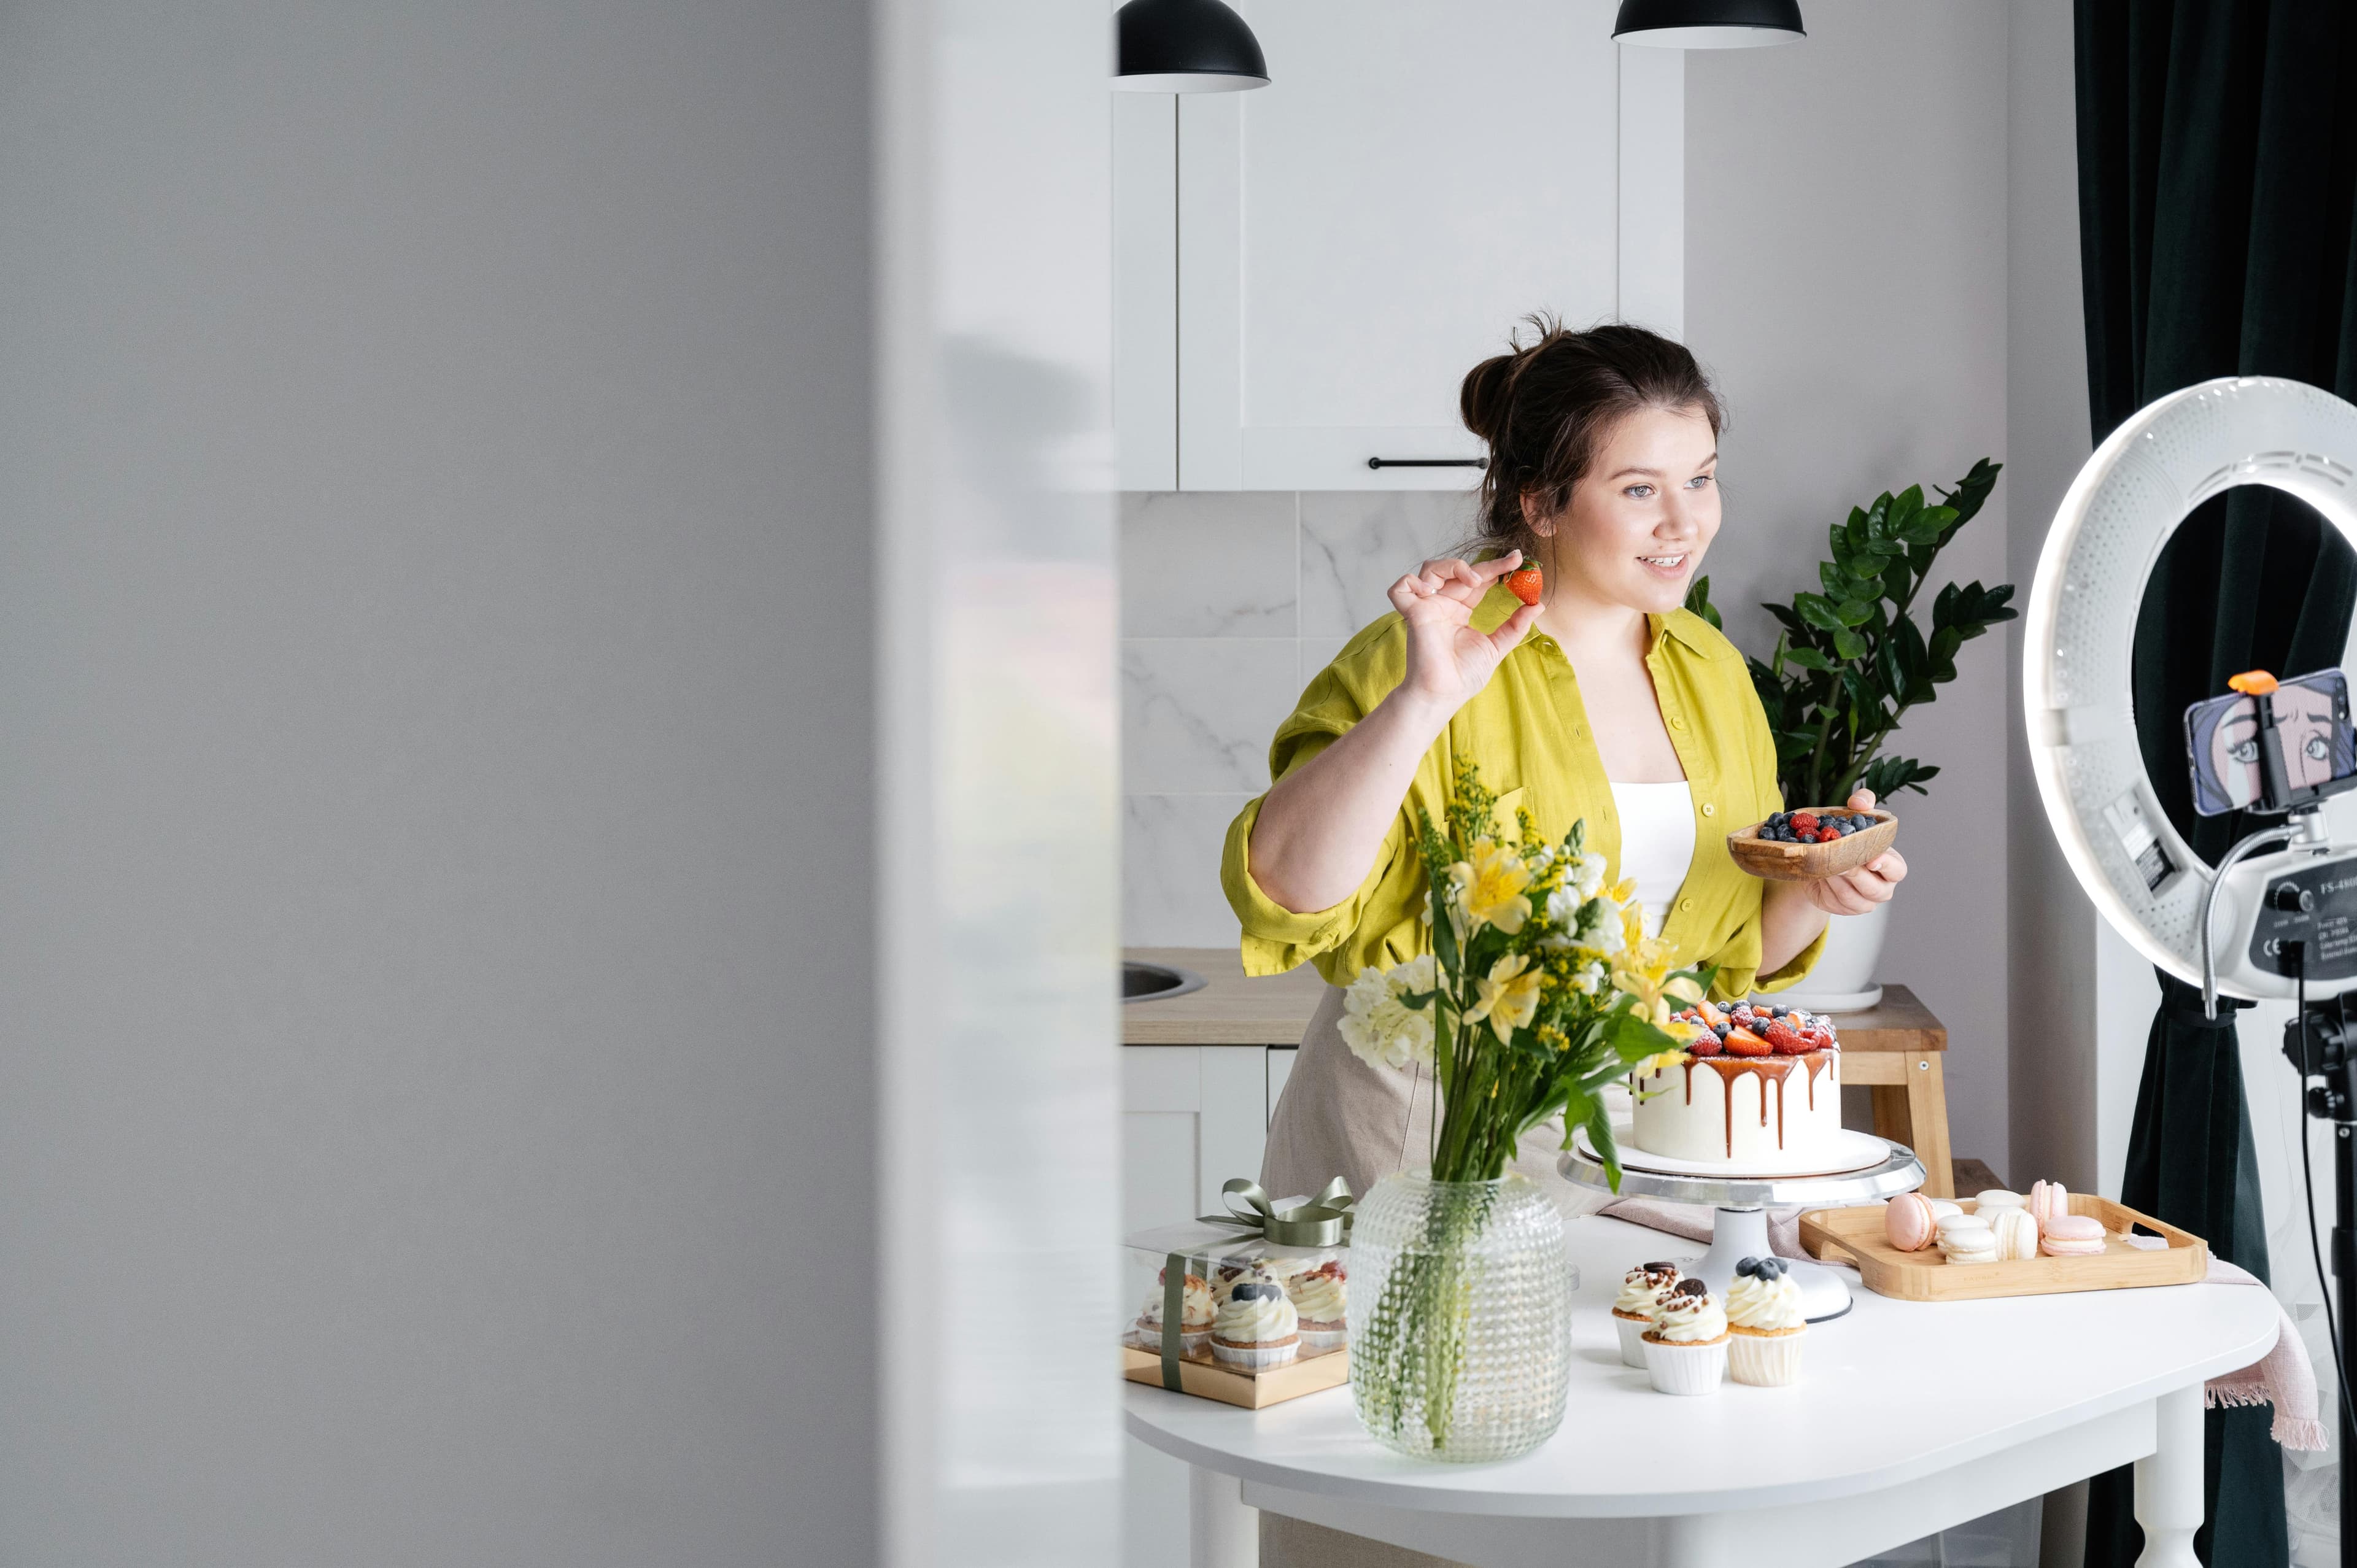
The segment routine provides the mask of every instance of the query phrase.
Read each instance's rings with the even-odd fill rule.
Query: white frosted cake
[[[1726,1012],[1706,1004],[1679,1016],[1706,1030],[1688,1048],[1689,1061],[1631,1082],[1636,1101],[1630,1141],[1639,1150],[1696,1164],[1795,1169],[1821,1151],[1831,1158],[1841,1133],[1839,1046],[1830,1020],[1793,1009],[1742,1004]]]

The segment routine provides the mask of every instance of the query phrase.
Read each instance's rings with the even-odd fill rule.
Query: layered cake
[[[1779,1005],[1741,1004],[1725,1011],[1706,1002],[1678,1015],[1680,1021],[1697,1029],[1684,1063],[1631,1081],[1636,1101],[1630,1141],[1638,1149],[1686,1162],[1797,1171],[1818,1154],[1832,1158],[1841,1133],[1839,1045],[1830,1018]]]

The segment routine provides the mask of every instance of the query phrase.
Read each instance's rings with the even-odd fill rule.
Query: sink
[[[1166,1000],[1189,993],[1202,988],[1206,983],[1203,977],[1190,971],[1170,966],[1136,961],[1124,961],[1121,969],[1123,1003]]]

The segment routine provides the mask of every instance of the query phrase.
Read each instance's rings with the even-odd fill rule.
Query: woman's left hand
[[[1863,866],[1842,875],[1799,885],[1805,898],[1813,907],[1834,915],[1861,915],[1891,899],[1897,885],[1908,875],[1906,863],[1895,849],[1887,850]],[[1852,811],[1868,811],[1875,807],[1873,792],[1860,789],[1850,797],[1846,806]]]

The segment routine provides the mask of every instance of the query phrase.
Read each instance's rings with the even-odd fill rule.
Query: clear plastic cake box
[[[1254,1410],[1343,1384],[1350,1375],[1346,1335],[1333,1334],[1336,1343],[1310,1343],[1328,1336],[1300,1331],[1300,1302],[1336,1314],[1325,1321],[1340,1326],[1348,1285],[1348,1246],[1308,1247],[1281,1245],[1217,1224],[1192,1222],[1138,1232],[1125,1239],[1120,1334],[1124,1379]],[[1277,1285],[1296,1310],[1297,1346],[1289,1359],[1258,1369],[1218,1358],[1206,1333],[1182,1332],[1166,1357],[1156,1325],[1147,1319],[1147,1302],[1163,1294],[1161,1275],[1174,1254],[1211,1295],[1214,1314],[1238,1282]]]

